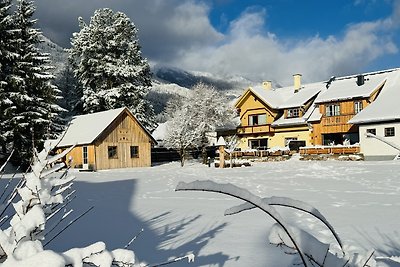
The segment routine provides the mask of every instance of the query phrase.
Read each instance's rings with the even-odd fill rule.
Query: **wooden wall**
[[[140,126],[135,119],[126,113],[123,113],[122,116],[118,117],[116,121],[109,126],[98,139],[95,143],[95,147],[96,169],[107,169],[133,167],[144,167],[151,166],[151,140],[147,133]],[[108,158],[108,146],[117,146],[117,158],[111,159]],[[135,158],[130,158],[130,146],[139,146],[139,157]]]
[[[322,115],[321,121],[318,123],[313,123],[313,128],[312,141],[313,145],[322,145],[322,134],[339,133],[351,133],[358,132],[358,127],[352,124],[346,123],[355,116],[354,103],[356,101],[362,101],[363,109],[367,107],[370,103],[369,99],[361,99],[357,100],[349,100],[340,102],[336,102],[340,105],[340,116],[326,116],[326,106],[336,103],[325,103],[319,105],[319,108]]]
[[[82,168],[83,160],[83,146],[76,146],[66,155],[65,160],[67,163],[71,157],[72,160],[71,165],[74,168]],[[95,167],[95,152],[94,145],[87,145],[88,149],[88,160],[89,168],[92,169]],[[61,150],[56,153],[60,153],[65,149],[59,149]]]

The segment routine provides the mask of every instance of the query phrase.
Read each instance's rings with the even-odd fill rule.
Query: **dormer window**
[[[298,118],[300,116],[300,112],[299,108],[295,108],[291,109],[288,109],[287,112],[287,118]]]

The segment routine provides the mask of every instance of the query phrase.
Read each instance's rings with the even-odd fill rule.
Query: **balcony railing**
[[[346,123],[356,115],[354,114],[344,114],[346,115],[332,116],[324,116],[322,119],[322,125],[325,126],[330,126],[337,125],[348,124]]]
[[[238,127],[238,134],[259,134],[273,132],[273,128],[270,127],[270,125],[254,125],[252,126],[244,126]]]
[[[355,154],[360,153],[360,146],[358,145],[353,145],[345,146],[341,145],[337,145],[335,146],[319,146],[301,147],[300,150],[300,154],[303,155],[307,155],[326,154]]]

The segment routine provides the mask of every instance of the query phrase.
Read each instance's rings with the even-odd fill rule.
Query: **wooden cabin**
[[[83,115],[74,117],[56,148],[61,151],[74,145],[76,146],[66,156],[66,161],[71,161],[72,168],[77,168],[89,170],[96,170],[120,168],[143,167],[147,167],[151,166],[151,148],[156,142],[149,132],[147,131],[127,108],[120,108],[101,112]]]

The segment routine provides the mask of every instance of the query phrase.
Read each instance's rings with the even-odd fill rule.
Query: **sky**
[[[294,0],[114,0],[35,0],[37,8],[35,15],[44,34],[59,45],[68,48],[73,32],[79,32],[78,17],[82,17],[87,23],[96,9],[105,7],[125,13],[137,27],[142,52],[152,65],[158,64],[172,66],[188,70],[209,72],[220,75],[239,75],[254,80],[271,80],[287,86],[293,81],[292,74],[301,73],[304,81],[309,82],[328,80],[331,76],[340,76],[400,67],[400,0],[306,0],[302,1]]]

